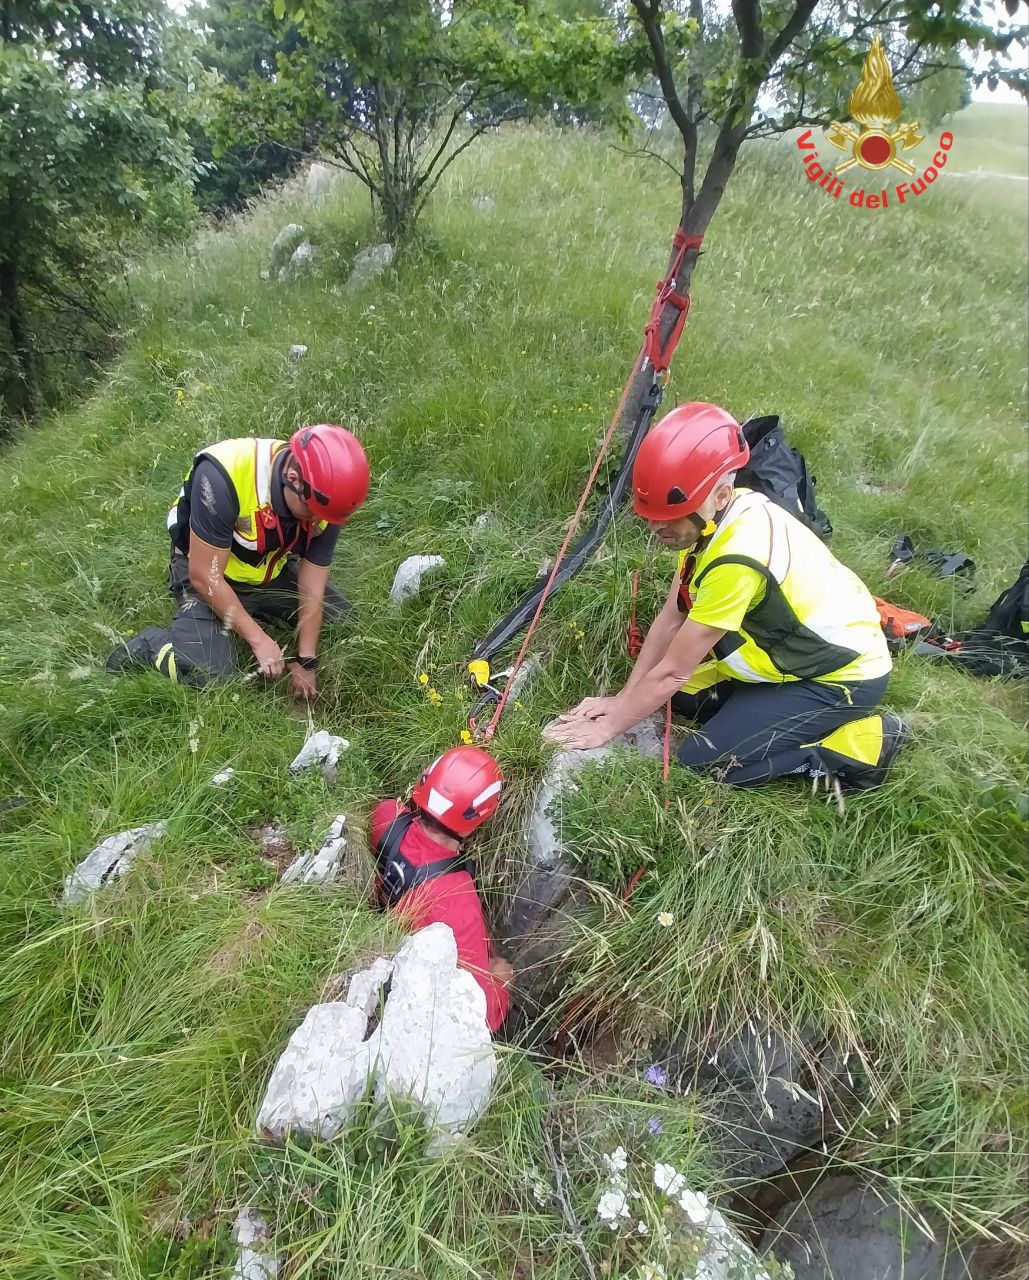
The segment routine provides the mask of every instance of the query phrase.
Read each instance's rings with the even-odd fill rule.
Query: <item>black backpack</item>
[[[832,534],[832,523],[817,503],[815,477],[810,475],[802,454],[788,445],[778,416],[772,415],[750,419],[742,425],[742,431],[751,451],[750,462],[737,473],[737,484],[755,490],[771,499],[814,532],[823,542],[828,542]]]
[[[972,674],[984,676],[1015,676],[1029,674],[1029,561],[1027,561],[1014,584],[1005,590],[994,603],[982,625],[975,631],[963,638],[960,650],[950,656]]]

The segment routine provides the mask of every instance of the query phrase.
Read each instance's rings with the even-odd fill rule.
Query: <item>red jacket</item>
[[[416,887],[404,896],[398,910],[416,930],[440,921],[452,929],[457,945],[458,964],[474,976],[486,995],[488,1028],[495,1032],[506,1018],[510,1004],[510,995],[507,989],[495,980],[490,970],[491,942],[473,879],[465,870],[446,873]],[[406,831],[401,847],[404,857],[417,866],[436,861],[450,852],[431,837],[417,818]],[[407,809],[396,800],[380,801],[371,814],[371,840],[373,849],[378,845],[393,820]]]

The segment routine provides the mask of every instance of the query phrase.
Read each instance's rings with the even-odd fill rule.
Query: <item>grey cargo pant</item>
[[[131,666],[153,666],[164,675],[195,688],[214,680],[226,679],[243,670],[248,651],[190,584],[187,557],[175,552],[170,560],[168,584],[177,606],[170,628],[149,627],[113,652],[106,663],[109,671],[119,671]],[[297,557],[290,557],[284,570],[267,586],[231,584],[246,611],[259,622],[276,622],[295,626],[298,614]],[[346,620],[353,607],[331,583],[326,586],[323,608],[323,624],[331,625]]]

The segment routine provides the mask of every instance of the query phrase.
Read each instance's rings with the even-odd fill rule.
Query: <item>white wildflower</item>
[[[704,1193],[698,1193],[688,1190],[683,1190],[679,1198],[680,1207],[691,1223],[698,1226],[706,1224],[711,1214],[708,1198]]]
[[[666,1163],[656,1163],[654,1170],[654,1183],[657,1188],[672,1197],[678,1196],[683,1190],[685,1186],[685,1177],[678,1172],[673,1165]]]
[[[624,1192],[612,1190],[604,1193],[599,1199],[597,1205],[597,1215],[600,1220],[611,1229],[615,1231],[619,1229],[621,1222],[630,1216],[628,1204]]]
[[[644,1221],[640,1220],[637,1224],[637,1234],[641,1236],[645,1236],[649,1235],[649,1228]]]
[[[628,1162],[626,1150],[622,1146],[618,1146],[612,1153],[603,1155],[603,1160],[607,1167],[610,1174],[614,1175],[622,1173],[626,1170]]]
[[[658,913],[657,918],[658,924],[663,928],[670,928],[674,923],[674,917],[671,912],[663,911]]]
[[[199,730],[200,724],[196,721],[191,721],[188,730],[188,744],[190,752],[194,754],[198,751],[199,743]]]

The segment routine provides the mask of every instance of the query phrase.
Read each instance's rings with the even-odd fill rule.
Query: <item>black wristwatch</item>
[[[318,664],[318,660],[316,656],[307,656],[309,657],[298,656],[295,660],[297,665],[306,670],[312,671],[317,670]]]

